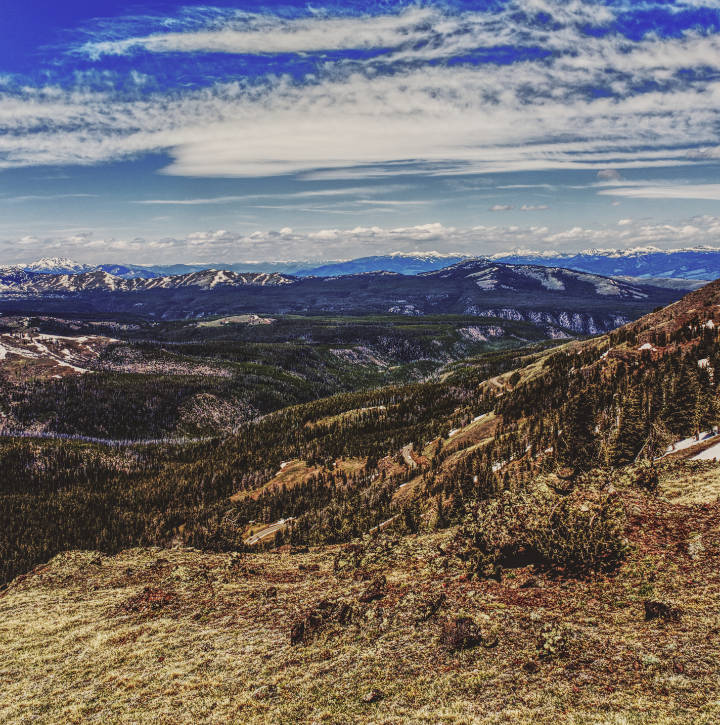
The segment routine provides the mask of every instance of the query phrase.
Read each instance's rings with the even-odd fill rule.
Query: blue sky
[[[65,254],[81,261],[175,262],[345,258],[392,251],[437,251],[488,254],[519,247],[537,250],[717,245],[720,240],[720,0],[639,1],[522,0],[419,2],[210,2],[206,4],[5,0],[0,35],[0,264]]]

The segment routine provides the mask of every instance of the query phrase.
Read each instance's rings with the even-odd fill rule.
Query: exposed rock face
[[[503,337],[505,335],[505,331],[502,327],[495,325],[484,325],[482,326],[473,326],[459,329],[459,333],[466,339],[475,342],[483,342],[493,338]]]
[[[470,314],[482,317],[492,317],[514,321],[521,321],[548,325],[581,334],[591,335],[604,333],[629,322],[628,318],[622,315],[612,315],[598,316],[588,313],[581,313],[566,311],[553,312],[524,310],[506,307],[500,308],[483,309],[476,305],[471,305],[465,309],[466,314]]]

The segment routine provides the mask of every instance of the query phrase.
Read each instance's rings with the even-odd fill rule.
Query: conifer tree
[[[613,447],[613,460],[615,464],[625,464],[633,461],[645,443],[648,435],[642,390],[640,386],[630,384],[620,406],[619,422]]]
[[[588,389],[573,397],[567,407],[564,421],[563,430],[558,443],[559,451],[559,459],[563,464],[571,467],[577,471],[587,470],[597,461],[598,445],[595,429],[595,401],[592,394]]]

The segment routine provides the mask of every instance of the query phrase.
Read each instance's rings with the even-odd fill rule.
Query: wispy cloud
[[[601,195],[618,196],[631,198],[654,199],[694,199],[720,201],[720,184],[665,184],[661,185],[620,186],[615,188],[603,189],[597,193]]]
[[[0,202],[10,202],[14,203],[21,202],[34,202],[48,200],[48,201],[64,199],[79,198],[96,198],[97,194],[79,193],[67,193],[65,194],[51,194],[45,195],[37,194],[0,197]]]
[[[174,205],[185,206],[225,204],[238,203],[249,203],[259,200],[266,200],[291,201],[299,199],[326,198],[334,198],[345,197],[357,203],[379,204],[420,204],[425,202],[413,201],[405,202],[396,200],[382,201],[367,199],[357,199],[358,195],[373,196],[395,192],[406,189],[406,185],[398,184],[382,185],[351,187],[340,187],[320,189],[309,189],[297,192],[229,195],[212,197],[195,197],[179,199],[153,199],[133,200],[132,203],[144,205]]]
[[[413,173],[412,164],[422,164],[434,174],[481,173],[559,169],[590,169],[617,174],[626,168],[671,166],[718,157],[720,110],[720,38],[690,30],[672,39],[650,34],[634,41],[612,29],[624,6],[554,0],[512,1],[501,7],[466,13],[415,6],[400,12],[357,18],[322,14],[290,20],[266,14],[223,14],[205,28],[194,25],[171,32],[96,39],[82,45],[83,52],[97,58],[109,53],[195,53],[209,51],[274,54],[375,48],[377,55],[312,56],[313,70],[299,79],[271,73],[261,78],[215,81],[201,88],[137,91],[133,94],[40,86],[0,94],[0,167],[48,164],[89,164],[159,152],[171,154],[166,174],[201,177],[234,177],[305,173],[334,173],[336,177],[355,178]],[[507,63],[495,51],[507,46],[534,51]],[[587,27],[602,27],[603,33],[587,34]]]
[[[225,196],[202,198],[168,199],[156,199],[134,200],[132,203],[146,205],[171,205],[184,206],[205,205],[226,204],[246,201],[249,197],[240,195],[230,195]]]
[[[228,11],[223,20],[214,19],[214,28],[201,30],[191,29],[184,32],[159,33],[116,40],[87,41],[79,50],[92,58],[98,58],[104,55],[121,55],[140,50],[156,53],[180,52],[184,53],[213,52],[251,55],[255,54],[296,53],[312,51],[395,47],[425,39],[428,21],[438,15],[430,9],[415,7],[396,14],[364,17],[348,17],[336,18],[319,16],[307,18],[290,19],[264,14],[256,14]]]

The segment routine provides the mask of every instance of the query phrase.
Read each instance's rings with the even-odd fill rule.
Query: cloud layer
[[[683,220],[675,224],[662,224],[644,220],[623,219],[617,224],[600,228],[574,227],[555,232],[546,226],[484,225],[462,228],[447,226],[437,222],[404,227],[360,226],[346,229],[330,228],[311,231],[300,231],[289,228],[243,233],[225,230],[194,232],[184,237],[150,240],[143,238],[116,239],[100,238],[88,232],[45,238],[26,236],[20,240],[0,240],[0,255],[11,261],[26,261],[42,255],[68,254],[80,260],[95,263],[110,261],[144,263],[155,263],[169,259],[213,263],[244,261],[293,260],[328,260],[389,253],[393,251],[407,252],[434,251],[481,256],[521,249],[539,252],[587,249],[621,249],[637,247],[682,248],[716,244],[720,237],[720,217],[702,216]]]
[[[201,86],[158,88],[143,80],[100,88],[96,84],[0,86],[0,168],[47,164],[92,164],[164,152],[172,158],[164,173],[191,177],[236,177],[307,173],[317,169],[348,169],[347,176],[372,164],[379,175],[396,173],[393,163],[411,164],[416,173],[440,174],[571,169],[631,168],[703,163],[720,155],[717,130],[720,117],[720,37],[693,27],[667,38],[652,32],[634,39],[619,30],[630,5],[556,0],[511,0],[499,10],[473,11],[428,5],[367,17],[335,17],[327,13],[288,19],[266,14],[218,12],[205,25],[174,23],[175,31],[117,38],[96,37],[70,50],[72,55],[99,61],[108,56],[223,54],[278,56],[304,54],[308,70],[304,75],[271,74],[215,79]],[[676,3],[672,11],[693,7],[717,8],[716,2]],[[648,2],[643,7],[666,8],[668,4]]]

